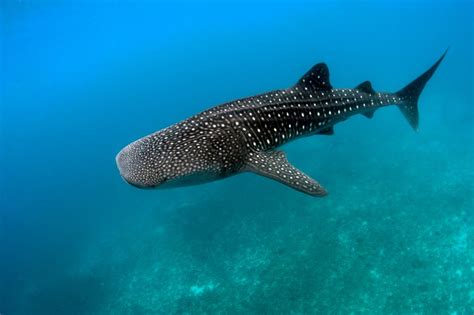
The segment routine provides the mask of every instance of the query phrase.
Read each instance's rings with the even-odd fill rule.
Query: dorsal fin
[[[297,82],[296,86],[300,87],[304,87],[308,88],[312,90],[325,90],[332,89],[329,79],[329,71],[327,65],[324,63],[319,63],[314,66]]]
[[[374,89],[373,89],[370,81],[364,81],[356,87],[354,88],[365,93],[371,94],[375,94],[376,93]]]

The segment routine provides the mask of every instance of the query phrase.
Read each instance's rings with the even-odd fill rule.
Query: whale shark
[[[233,101],[208,109],[189,118],[130,143],[117,154],[116,161],[120,174],[125,181],[138,188],[175,187],[198,184],[221,179],[244,172],[251,172],[275,180],[292,188],[312,196],[325,196],[328,192],[321,184],[291,164],[286,157],[284,152],[277,148],[297,138],[314,135],[333,135],[334,125],[359,114],[372,118],[377,109],[392,105],[397,106],[412,128],[417,130],[419,121],[418,100],[423,89],[446,55],[447,51],[426,71],[413,81],[395,93],[375,92],[370,81],[362,82],[354,88],[333,88],[329,79],[329,71],[326,63],[318,63],[307,72],[291,87]]]

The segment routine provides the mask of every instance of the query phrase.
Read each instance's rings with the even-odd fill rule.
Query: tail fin
[[[417,130],[419,118],[418,113],[418,100],[421,93],[423,89],[427,82],[432,76],[445,56],[448,50],[446,50],[436,63],[420,76],[395,94],[401,98],[403,103],[398,106],[401,112],[414,130]]]

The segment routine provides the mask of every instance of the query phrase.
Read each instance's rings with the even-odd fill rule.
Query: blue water
[[[241,1],[160,2],[142,1],[5,1],[0,4],[1,93],[0,114],[0,314],[467,314],[474,313],[474,254],[473,1]],[[371,80],[376,91],[396,91],[427,69],[449,45],[450,51],[420,97],[420,129],[415,134],[395,107],[379,110],[371,121],[360,115],[336,126],[334,135],[300,139],[283,147],[291,162],[321,182],[331,193],[325,198],[313,198],[266,179],[248,173],[205,185],[171,190],[137,190],[121,180],[115,165],[115,155],[127,143],[217,104],[294,84],[313,64],[323,61],[329,65],[333,87],[353,87],[365,80]]]

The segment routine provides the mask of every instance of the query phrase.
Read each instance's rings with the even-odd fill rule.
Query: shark
[[[177,187],[204,183],[214,181],[245,172],[251,172],[275,180],[296,190],[310,195],[319,197],[327,195],[327,190],[317,181],[291,164],[284,153],[277,148],[297,138],[314,135],[334,135],[334,125],[344,121],[355,115],[363,115],[371,119],[377,109],[392,105],[397,106],[412,128],[417,130],[419,122],[418,101],[420,94],[446,55],[447,51],[427,70],[413,81],[395,93],[375,92],[370,81],[362,82],[354,88],[334,88],[330,83],[328,66],[324,63],[318,63],[309,70],[291,87],[240,99],[210,108],[189,118],[130,143],[117,154],[116,161],[121,177],[130,184],[139,188],[158,188]]]

